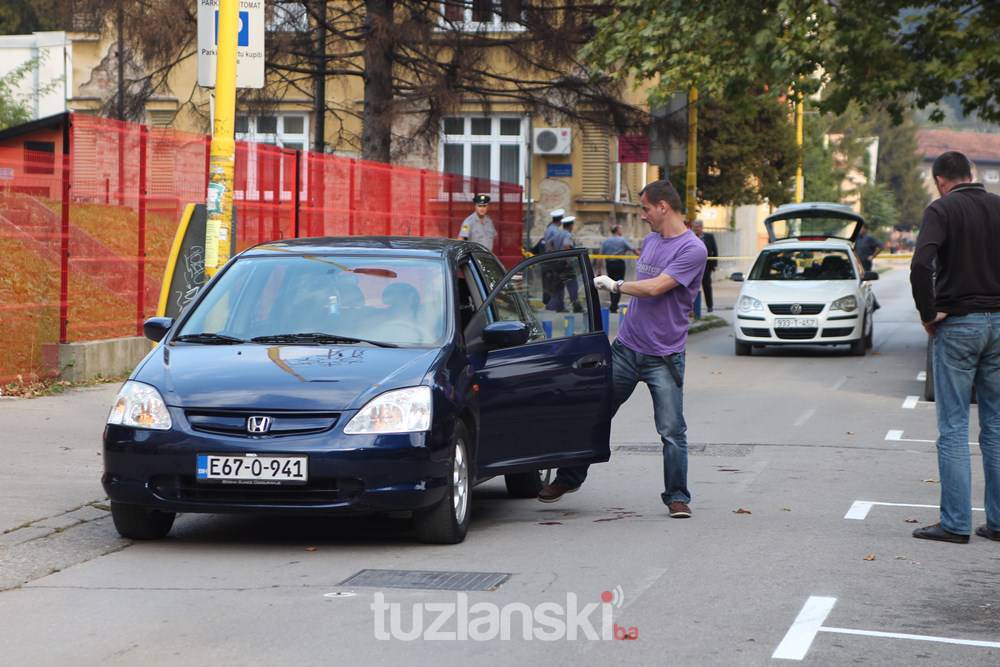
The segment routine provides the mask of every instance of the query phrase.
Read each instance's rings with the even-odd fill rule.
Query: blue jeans
[[[934,382],[939,435],[937,447],[941,492],[940,511],[942,527],[949,532],[966,535],[972,531],[971,472],[969,433],[969,412],[973,386],[976,390],[981,432],[980,441],[985,477],[985,507],[988,526],[1000,531],[1000,313],[974,313],[963,316],[950,316],[938,324],[934,342]]]
[[[687,487],[688,454],[685,421],[683,415],[683,388],[678,386],[666,364],[673,364],[683,382],[685,363],[684,352],[667,358],[634,352],[616,340],[612,345],[613,415],[633,392],[639,381],[647,383],[653,400],[654,420],[663,445],[663,470],[665,490],[661,497],[665,505],[675,501],[690,502],[691,497]],[[586,478],[589,465],[559,468],[555,481],[574,487],[580,486]]]

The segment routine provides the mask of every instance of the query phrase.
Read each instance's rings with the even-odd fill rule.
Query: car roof
[[[803,240],[795,238],[782,239],[769,244],[762,249],[764,250],[797,249],[831,249],[852,251],[852,245],[849,241],[837,238],[831,237],[823,240]]]
[[[276,240],[251,247],[242,253],[243,256],[260,256],[281,253],[304,254],[386,254],[396,256],[410,256],[439,258],[456,255],[473,249],[486,250],[477,244],[459,240],[436,237],[351,236],[349,237],[314,237]]]

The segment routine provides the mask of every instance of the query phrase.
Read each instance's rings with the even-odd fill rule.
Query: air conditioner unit
[[[534,128],[533,135],[532,149],[534,154],[543,155],[567,155],[571,153],[572,143],[572,137],[570,128]]]

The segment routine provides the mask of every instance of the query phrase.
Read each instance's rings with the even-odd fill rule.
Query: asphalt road
[[[648,394],[640,387],[613,423],[613,461],[593,468],[585,488],[554,505],[506,498],[499,480],[476,488],[470,534],[463,545],[439,547],[414,544],[404,519],[282,519],[239,516],[181,516],[168,540],[136,544],[117,538],[101,500],[99,436],[114,386],[32,401],[0,401],[0,454],[5,458],[0,528],[0,656],[10,665],[253,664],[584,664],[755,665],[794,663],[813,665],[1000,665],[1000,544],[974,537],[968,546],[912,540],[911,529],[935,521],[938,496],[933,405],[906,399],[920,394],[925,340],[912,309],[904,268],[885,273],[876,290],[884,308],[876,315],[875,348],[866,358],[846,356],[846,349],[783,348],[736,358],[729,328],[704,332],[690,339],[686,393],[693,519],[671,520],[660,502],[661,464]],[[464,593],[341,585],[344,580],[365,568],[506,573],[510,576],[492,590]],[[600,636],[604,613],[634,641],[589,640],[589,626]],[[982,508],[982,474],[978,447],[973,446],[974,505]],[[491,613],[510,620],[511,639],[497,639]],[[735,288],[720,288],[719,303],[732,305]],[[587,604],[599,603],[607,590],[612,601],[583,616]],[[472,623],[457,621],[463,605]]]

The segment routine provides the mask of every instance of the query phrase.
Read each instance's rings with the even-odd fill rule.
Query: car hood
[[[741,294],[756,298],[765,303],[827,303],[835,299],[851,294],[856,294],[858,282],[854,280],[836,281],[751,281],[745,282]]]
[[[378,348],[354,346],[160,345],[150,356],[133,379],[158,387],[168,405],[189,408],[295,410],[343,410],[358,409],[375,396],[388,390],[420,384],[441,350],[421,348]]]

